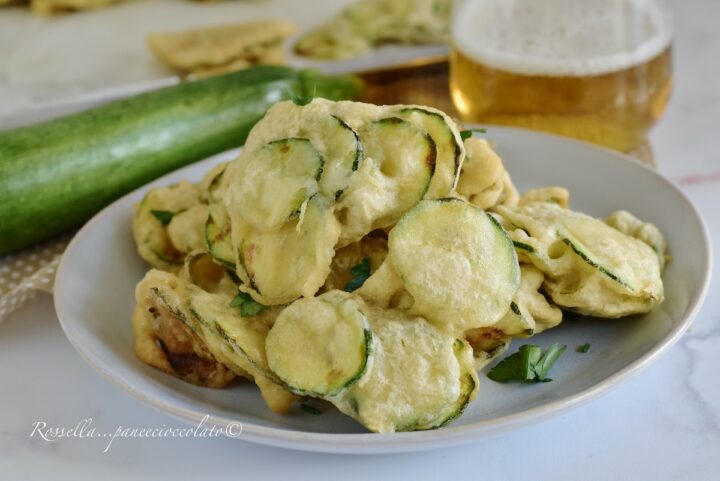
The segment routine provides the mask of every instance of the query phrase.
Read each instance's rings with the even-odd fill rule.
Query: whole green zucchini
[[[336,100],[353,98],[359,93],[360,83],[355,77],[326,77],[314,72],[280,67],[258,67],[251,69],[169,87],[110,103],[97,108],[35,125],[0,132],[0,255],[16,251],[80,225],[102,208],[120,196],[170,171],[220,152],[243,144],[250,129],[274,102],[292,97],[318,96]]]

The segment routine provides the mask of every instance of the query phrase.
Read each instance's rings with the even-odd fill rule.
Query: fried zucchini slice
[[[363,377],[368,371],[373,353],[373,337],[360,303],[349,294],[338,290],[328,292],[317,297],[297,300],[284,309],[267,336],[266,349],[269,366],[287,385],[291,391],[297,394],[328,398],[339,395]]]
[[[390,117],[372,122],[363,133],[367,145],[366,150],[368,156],[373,158],[379,165],[380,172],[389,178],[396,180],[397,186],[395,193],[397,197],[397,204],[396,209],[403,212],[416,203],[427,191],[435,170],[437,152],[435,143],[431,136],[421,129],[416,127],[411,123],[396,117]]]
[[[505,334],[502,330],[491,325],[486,327],[476,328],[466,331],[465,336],[465,340],[471,345],[473,352],[475,370],[479,371],[507,351],[511,343],[512,337]]]
[[[635,238],[645,243],[651,247],[657,256],[661,271],[664,270],[665,265],[669,259],[667,241],[659,229],[654,224],[642,221],[624,209],[613,213],[605,219],[605,223],[625,234]]]
[[[337,116],[330,115],[319,118],[315,123],[315,127],[323,145],[326,160],[325,167],[320,182],[320,192],[329,197],[338,199],[350,183],[352,174],[357,170],[364,157],[363,147],[358,134],[350,126]]]
[[[497,323],[493,326],[501,330],[507,335],[515,337],[529,337],[559,325],[562,321],[562,311],[555,305],[549,302],[547,298],[540,292],[545,276],[541,271],[531,264],[520,264],[521,275],[520,285],[515,297],[506,315]]]
[[[271,410],[278,413],[284,413],[288,411],[294,399],[293,395],[287,391],[275,374],[269,369],[265,352],[265,340],[270,327],[267,323],[255,318],[244,318],[230,304],[232,299],[228,296],[207,293],[198,289],[191,289],[188,303],[192,321],[190,325],[195,332],[206,341],[209,349],[215,357],[234,370],[239,369],[250,374],[261,391],[263,397]]]
[[[236,375],[247,376],[243,370],[230,370],[211,353],[204,341],[193,332],[187,325],[190,315],[176,289],[181,284],[175,275],[152,269],[136,287],[136,296],[137,306],[132,317],[135,352],[140,360],[169,374],[193,384],[210,387],[221,388],[230,383]]]
[[[183,267],[178,274],[181,279],[193,284],[210,293],[223,293],[232,297],[237,294],[237,288],[236,279],[233,279],[233,274],[220,264],[206,251],[200,250],[196,250],[188,254],[185,259]]]
[[[318,191],[330,199],[338,199],[350,183],[352,175],[358,168],[364,156],[362,143],[358,134],[337,112],[339,103],[316,99],[305,105],[299,105],[291,101],[281,102],[272,107],[257,129],[253,129],[253,135],[249,142],[250,148],[259,143],[265,143],[284,138],[307,138],[323,159],[322,173],[318,180]],[[354,104],[357,109],[364,104]]]
[[[154,33],[148,36],[147,43],[152,52],[164,63],[173,68],[183,72],[189,72],[201,69],[209,69],[222,67],[239,60],[251,58],[269,46],[280,42],[295,31],[295,27],[292,23],[282,20],[257,20],[245,22],[206,27],[179,32],[165,33]]]
[[[344,226],[340,246],[355,242],[373,230],[393,226],[402,215],[419,201],[427,191],[435,169],[436,149],[434,140],[427,133],[410,122],[396,117],[390,117],[370,122],[360,133],[366,157],[338,205],[338,216]]]
[[[255,151],[241,154],[238,160],[242,160],[237,174],[230,183],[225,202],[247,222],[259,231],[268,232],[279,229],[291,218],[299,215],[301,207],[311,196],[318,192],[318,182],[323,170],[324,158],[307,138],[286,138],[270,142]]]
[[[233,240],[239,247],[237,273],[245,284],[240,289],[250,294],[261,304],[272,305],[288,303],[302,296],[312,297],[324,283],[330,271],[330,266],[335,252],[334,247],[340,234],[340,226],[333,213],[331,200],[325,198],[321,195],[316,195],[305,204],[299,217],[272,232],[260,232],[245,224],[239,218],[233,225]]]
[[[497,207],[497,211],[508,223],[515,227],[510,234],[515,244],[535,266],[547,275],[543,288],[556,304],[566,309],[596,317],[613,318],[647,312],[664,300],[664,293],[660,265],[656,252],[644,242],[627,235],[599,220],[583,214],[565,209],[556,204],[544,202],[532,202],[515,208]]]
[[[160,311],[151,312],[139,303],[134,310],[132,320],[135,354],[141,361],[166,373],[189,383],[205,387],[216,388],[223,388],[230,384],[237,374],[218,361],[206,350],[200,347],[195,348],[193,344],[183,344],[179,339],[172,337],[175,330],[163,330],[164,322],[156,325],[155,317],[168,314],[159,314]],[[173,324],[181,321],[172,320]]]
[[[518,200],[518,193],[510,178],[501,159],[485,139],[470,137],[464,141],[465,157],[457,185],[457,193],[473,204],[483,209],[488,209],[498,204],[507,205],[515,205]]]
[[[174,246],[168,233],[168,226],[174,217],[198,204],[200,200],[200,193],[196,186],[186,181],[182,181],[174,185],[150,190],[139,204],[135,206],[132,228],[134,238],[139,255],[152,266],[158,269],[169,271],[177,271],[182,264],[186,250],[180,250]]]
[[[513,337],[527,338],[548,329],[559,325],[562,320],[562,311],[556,306],[548,301],[540,291],[545,275],[531,264],[520,264],[520,286],[508,310],[500,320],[491,326],[472,329],[465,332],[465,339],[472,345],[476,368],[479,370],[507,350]]]
[[[518,288],[520,271],[514,248],[506,233],[494,219],[482,210],[460,199],[424,200],[402,218],[389,235],[389,261],[414,299],[413,310],[457,337],[462,337],[465,330],[495,324],[505,313]]]
[[[235,271],[235,253],[232,247],[232,240],[231,223],[226,208],[222,202],[209,203],[208,214],[205,225],[205,241],[209,252],[215,260],[224,266]]]
[[[187,209],[174,215],[167,227],[167,234],[174,248],[179,252],[186,253],[198,249],[206,249],[205,231],[205,227],[208,216],[208,204],[198,203]]]
[[[460,415],[465,406],[475,397],[479,385],[473,363],[472,350],[468,344],[442,332],[422,318],[412,316],[405,311],[390,309],[368,308],[368,316],[373,334],[379,346],[374,354],[372,366],[368,376],[353,385],[339,398],[330,400],[341,411],[357,420],[371,431],[380,432],[410,431],[440,427]]]
[[[465,155],[465,150],[454,122],[443,113],[437,110],[426,107],[404,107],[397,112],[398,117],[408,120],[428,133],[435,143],[437,151],[435,170],[424,198],[431,199],[446,198],[455,190]]]
[[[191,327],[202,337],[213,350],[222,351],[225,359],[231,360],[232,364],[239,366],[248,372],[255,374],[259,372],[263,375],[272,379],[277,379],[268,366],[265,351],[265,342],[268,332],[267,324],[254,322],[250,319],[242,317],[237,309],[231,308],[232,297],[219,294],[212,294],[188,285],[188,297],[187,304],[192,317]]]
[[[453,405],[444,413],[439,416],[432,424],[418,425],[417,429],[435,429],[446,425],[461,416],[465,409],[476,396],[479,388],[479,382],[473,362],[473,351],[471,346],[465,341],[460,339],[456,339],[453,346],[456,357],[461,367],[460,384],[460,394]]]
[[[243,318],[237,309],[230,306],[232,297],[224,294],[207,292],[173,274],[152,269],[138,285],[136,293],[139,300],[144,294],[163,307],[168,316],[178,321],[174,328],[182,327],[181,332],[193,339],[211,357],[237,374],[254,380],[270,408],[276,412],[287,412],[294,397],[268,368],[265,353],[265,339],[272,323],[271,319],[256,317]],[[267,315],[277,315],[280,309],[272,309]]]
[[[222,163],[216,165],[208,171],[199,185],[201,192],[204,201],[209,204],[222,201],[222,189],[224,176],[228,163]]]
[[[353,2],[325,24],[304,34],[293,47],[296,54],[319,59],[341,59],[359,56],[377,46],[400,43],[411,44],[447,44],[448,38],[451,0],[375,0]]]

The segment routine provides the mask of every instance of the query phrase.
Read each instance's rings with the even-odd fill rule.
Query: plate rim
[[[616,372],[582,391],[521,412],[459,426],[448,426],[439,430],[398,433],[328,433],[297,431],[242,422],[242,434],[235,438],[260,444],[303,451],[355,454],[393,453],[428,450],[471,442],[534,423],[581,406],[607,392],[636,374],[660,357],[682,337],[698,314],[709,288],[713,262],[712,247],[709,230],[697,207],[675,183],[648,166],[628,155],[582,141],[526,129],[493,125],[466,124],[471,127],[480,127],[509,131],[518,131],[522,134],[551,138],[553,142],[568,142],[581,148],[597,150],[645,169],[677,194],[680,200],[685,203],[700,228],[702,240],[701,251],[707,260],[699,288],[689,300],[681,322],[645,354]],[[117,388],[160,412],[185,422],[196,424],[208,415],[206,422],[221,427],[239,423],[236,419],[193,411],[144,393],[116,377],[111,367],[80,345],[75,335],[76,329],[59,295],[54,295],[54,306],[62,330],[77,353],[105,379]],[[54,294],[62,291],[60,285],[67,269],[67,253],[72,251],[85,233],[101,220],[107,212],[121,202],[183,169],[190,167],[195,163],[175,170],[144,185],[119,198],[96,214],[74,235],[60,261],[53,286]],[[202,160],[197,163],[236,154],[240,149],[233,149]]]

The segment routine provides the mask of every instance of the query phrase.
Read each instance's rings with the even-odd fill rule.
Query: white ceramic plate
[[[221,426],[236,422],[243,423],[242,440],[302,450],[354,453],[382,453],[428,449],[480,439],[554,415],[592,399],[648,365],[678,340],[696,315],[708,287],[711,265],[709,235],[696,209],[680,191],[657,173],[619,154],[574,141],[516,129],[489,127],[486,137],[494,142],[519,189],[550,185],[564,185],[570,190],[572,208],[602,217],[622,207],[657,225],[667,236],[673,258],[664,275],[667,300],[649,315],[617,320],[595,320],[568,316],[562,325],[528,341],[545,346],[557,341],[569,347],[552,371],[553,382],[534,385],[497,384],[481,376],[480,393],[461,418],[446,427],[432,431],[390,434],[368,433],[354,421],[329,408],[319,417],[297,409],[286,417],[270,413],[256,388],[250,383],[240,383],[226,390],[203,389],[184,383],[141,363],[133,354],[130,318],[134,303],[134,287],[148,268],[137,256],[131,234],[132,203],[138,202],[149,188],[173,183],[182,179],[199,180],[212,164],[234,157],[234,152],[223,154],[172,173],[123,198],[106,208],[82,228],[69,246],[58,269],[55,287],[55,307],[64,331],[76,350],[112,384],[159,410],[194,424],[208,414],[212,423]],[[575,347],[589,341],[592,347],[587,354],[576,353]]]

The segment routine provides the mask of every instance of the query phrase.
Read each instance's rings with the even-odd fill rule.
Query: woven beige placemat
[[[41,291],[52,294],[56,269],[63,253],[70,239],[69,234],[61,238],[46,242],[30,249],[11,255],[0,257],[0,322],[10,314]]]

